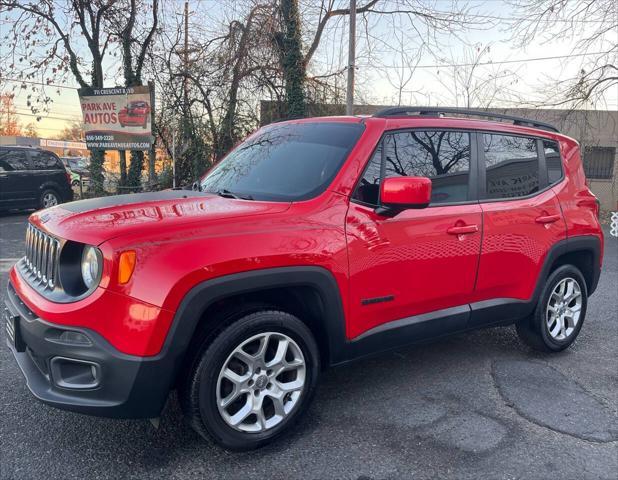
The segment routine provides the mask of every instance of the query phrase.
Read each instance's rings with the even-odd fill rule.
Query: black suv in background
[[[0,210],[33,208],[38,209],[50,207],[65,202],[73,200],[73,192],[70,181],[70,177],[62,162],[54,153],[38,148],[10,146],[11,147],[0,146]]]

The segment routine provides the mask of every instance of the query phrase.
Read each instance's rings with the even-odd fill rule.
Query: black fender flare
[[[56,182],[51,180],[46,180],[40,184],[37,191],[39,196],[46,190],[52,190],[56,192],[60,195],[62,194],[63,190],[60,185]]]
[[[173,362],[174,377],[179,373],[186,352],[198,325],[205,311],[216,302],[230,296],[275,288],[300,286],[311,287],[317,292],[322,303],[321,327],[326,332],[330,363],[338,363],[338,356],[343,354],[342,346],[345,342],[345,319],[343,306],[338,284],[330,271],[322,267],[310,266],[291,266],[247,271],[214,278],[197,284],[186,294],[175,314],[162,349],[158,356],[164,356]]]
[[[36,198],[37,204],[40,200],[41,196],[45,190],[53,190],[60,198],[60,203],[72,200],[73,191],[70,183],[64,186],[54,180],[46,180],[39,185],[36,192]],[[69,191],[71,196],[69,198]]]
[[[589,252],[592,256],[592,269],[590,283],[587,287],[589,296],[596,290],[600,276],[601,268],[601,241],[599,237],[592,235],[582,235],[578,236],[569,237],[556,243],[549,251],[544,263],[535,288],[532,300],[536,303],[545,282],[558,258],[568,253],[583,252]]]

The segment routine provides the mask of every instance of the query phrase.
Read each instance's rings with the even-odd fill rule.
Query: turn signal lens
[[[120,254],[119,261],[118,280],[119,284],[126,284],[130,279],[133,273],[135,267],[136,261],[136,252],[132,250],[128,251],[125,251]]]

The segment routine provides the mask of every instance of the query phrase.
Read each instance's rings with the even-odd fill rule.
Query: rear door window
[[[49,152],[41,151],[31,151],[30,156],[33,169],[37,170],[41,170],[62,169],[62,165],[60,161],[56,156]]]
[[[537,150],[537,140],[532,138],[494,134],[483,134],[483,139],[485,163],[485,174],[486,178],[485,199],[503,199],[523,197],[539,192],[539,160]]]
[[[19,171],[28,170],[29,166],[27,158],[25,152],[20,150],[13,150],[8,149],[4,150],[0,150],[0,171]]]

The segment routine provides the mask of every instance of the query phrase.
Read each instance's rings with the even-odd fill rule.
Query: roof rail
[[[550,124],[526,118],[502,114],[494,113],[487,111],[470,110],[464,108],[442,107],[427,107],[406,106],[402,107],[390,107],[376,112],[372,117],[386,118],[386,117],[415,115],[422,116],[435,116],[439,117],[445,114],[454,114],[478,117],[485,117],[491,119],[507,120],[512,121],[514,125],[526,126],[530,126],[555,132],[559,132],[558,128]]]

